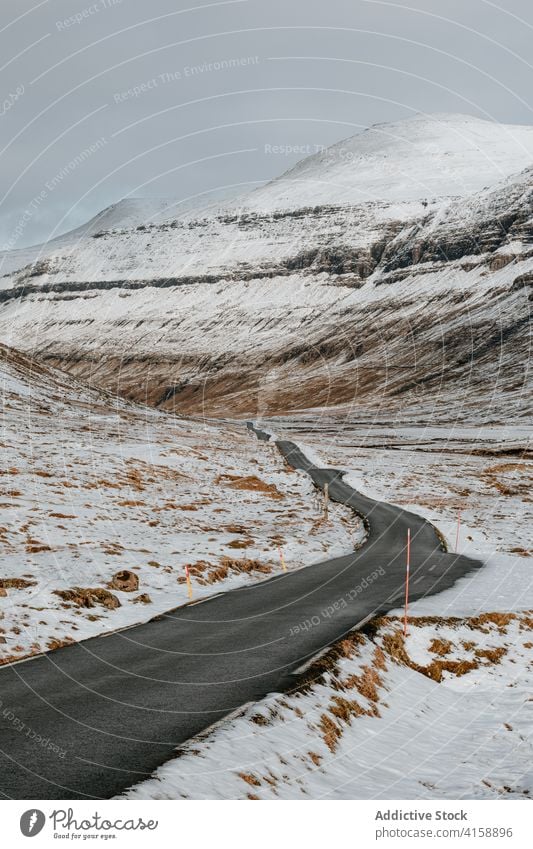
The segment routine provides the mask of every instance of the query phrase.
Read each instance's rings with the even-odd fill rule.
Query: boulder
[[[139,578],[134,572],[125,569],[116,573],[113,577],[110,583],[110,587],[125,592],[133,592],[137,590],[139,586]]]

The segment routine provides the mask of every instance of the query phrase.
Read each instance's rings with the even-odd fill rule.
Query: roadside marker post
[[[186,564],[185,568],[187,587],[188,595],[189,599],[193,599],[193,593],[191,580],[190,575],[189,566],[187,565]]]
[[[459,510],[458,514],[457,529],[456,534],[455,553],[458,553],[459,545],[460,534],[461,516],[461,511]]]
[[[324,520],[328,522],[328,517],[329,495],[329,484],[325,482],[324,489]]]
[[[283,572],[287,572],[287,569],[282,549],[279,546],[278,550],[281,564]]]
[[[407,535],[407,556],[406,571],[405,594],[404,628],[404,637],[407,636],[407,623],[408,607],[409,589],[410,567],[410,559],[411,537],[411,533],[410,528],[408,528]]]

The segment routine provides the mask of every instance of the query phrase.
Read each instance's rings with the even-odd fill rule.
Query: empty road
[[[295,671],[317,652],[374,615],[384,612],[403,603],[407,527],[412,533],[411,599],[440,591],[481,563],[444,552],[434,528],[420,517],[399,508],[364,497],[344,483],[340,472],[315,468],[292,442],[280,441],[276,445],[293,466],[307,471],[318,486],[328,483],[331,499],[347,504],[364,517],[368,528],[368,540],[358,551],[175,610],[146,624],[60,649],[29,661],[0,668],[0,792],[6,798],[42,799],[109,798],[146,777],[173,754],[174,748],[244,703],[292,686]],[[379,569],[381,573],[361,591],[356,587]],[[344,599],[331,616],[322,615],[323,610]],[[303,622],[320,620],[311,628],[299,627]]]

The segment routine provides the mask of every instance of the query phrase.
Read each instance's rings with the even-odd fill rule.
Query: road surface
[[[357,551],[172,611],[155,620],[108,636],[91,639],[0,670],[0,792],[5,798],[28,799],[110,798],[142,779],[173,755],[174,748],[246,702],[257,700],[269,692],[290,688],[295,682],[295,672],[316,653],[373,616],[403,603],[407,527],[412,533],[411,599],[440,591],[480,564],[466,557],[445,553],[434,528],[425,520],[402,509],[361,496],[342,481],[342,472],[315,468],[292,442],[280,441],[277,447],[294,467],[305,470],[321,489],[328,482],[331,499],[347,504],[364,517],[368,528],[367,542]],[[259,438],[269,438],[265,433],[255,431]]]

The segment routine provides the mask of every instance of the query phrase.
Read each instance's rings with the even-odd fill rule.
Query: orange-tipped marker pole
[[[410,528],[408,528],[407,535],[407,556],[406,571],[405,594],[404,628],[404,637],[407,636],[407,624],[408,606],[409,588],[410,566],[410,557],[411,537],[411,533]]]
[[[187,565],[186,564],[185,569],[186,578],[188,594],[189,599],[193,599],[193,592],[191,580],[190,575],[189,566]]]
[[[282,549],[279,546],[278,550],[280,558],[282,569],[286,573],[287,569]]]
[[[458,553],[460,534],[461,516],[461,512],[459,509],[458,515],[457,528],[456,535],[455,552]]]

